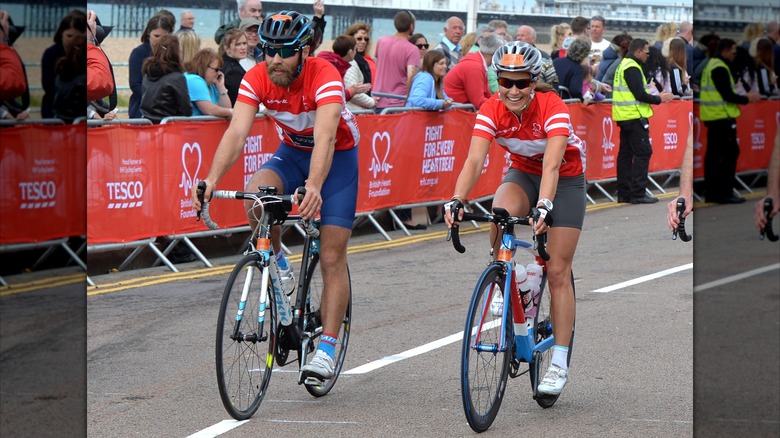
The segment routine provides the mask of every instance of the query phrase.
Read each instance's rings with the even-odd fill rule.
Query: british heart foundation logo
[[[391,141],[389,133],[385,131],[386,132],[375,132],[372,141],[372,147],[373,155],[369,170],[375,179],[380,172],[388,175],[393,166],[387,162],[391,146]]]
[[[614,143],[612,141],[613,129],[613,125],[611,117],[605,117],[602,121],[602,130],[603,134],[602,141],[602,147],[604,151],[604,154],[608,154],[614,147]]]
[[[190,195],[192,186],[197,182],[197,178],[202,162],[202,154],[200,145],[196,142],[192,143],[185,143],[182,148],[181,158],[183,171],[181,181],[179,188],[183,188],[183,194],[186,198]]]

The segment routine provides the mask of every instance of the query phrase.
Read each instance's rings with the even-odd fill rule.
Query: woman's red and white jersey
[[[500,99],[497,93],[481,106],[476,118],[473,135],[493,140],[510,153],[511,167],[531,174],[542,175],[542,162],[548,138],[556,136],[568,136],[566,148],[559,172],[559,176],[575,176],[583,174],[585,170],[585,142],[574,134],[570,119],[570,115],[566,105],[555,92],[536,92],[528,108],[524,111],[521,119],[508,109]]]
[[[287,144],[310,152],[314,146],[314,132],[315,116],[317,107],[325,104],[338,103],[343,107],[336,134],[335,150],[346,150],[357,146],[359,139],[359,133],[355,116],[347,109],[344,97],[344,88],[342,79],[335,67],[325,60],[311,56],[305,60],[301,75],[290,86],[285,88],[274,84],[269,78],[265,62],[261,62],[245,73],[239,89],[237,100],[258,108],[261,103],[265,106],[267,114],[274,119],[281,138]]]

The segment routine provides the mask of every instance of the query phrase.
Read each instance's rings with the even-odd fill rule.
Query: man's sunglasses
[[[534,81],[534,79],[517,79],[515,80],[504,77],[498,77],[497,79],[500,86],[504,88],[510,89],[514,86],[521,90],[526,88],[530,86]]]
[[[265,56],[273,58],[278,54],[283,59],[289,58],[295,56],[299,52],[300,48],[292,48],[288,47],[278,48],[268,46],[264,46],[263,49]]]
[[[429,44],[425,44],[419,43],[421,44],[414,44],[420,49],[427,49],[429,48]]]

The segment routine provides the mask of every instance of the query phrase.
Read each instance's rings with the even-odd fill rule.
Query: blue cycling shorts
[[[358,151],[356,147],[348,150],[334,151],[331,167],[321,191],[323,202],[321,209],[321,224],[340,226],[348,229],[352,229],[355,216],[358,188]],[[281,193],[292,192],[296,187],[304,186],[309,172],[312,153],[292,147],[282,142],[273,157],[264,163],[260,169],[269,169],[279,176],[282,181]]]

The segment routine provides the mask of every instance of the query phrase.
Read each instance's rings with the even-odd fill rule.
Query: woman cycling
[[[492,58],[492,66],[498,74],[499,91],[481,107],[477,116],[467,159],[457,181],[452,201],[445,205],[445,219],[449,227],[456,225],[462,214],[456,220],[452,216],[452,210],[460,210],[468,194],[479,178],[492,141],[510,153],[511,167],[493,198],[493,207],[504,207],[511,215],[520,216],[530,214],[534,205],[535,220],[533,226],[535,234],[548,233],[548,248],[551,258],[546,264],[551,300],[551,315],[554,321],[555,344],[551,364],[538,388],[539,393],[559,394],[566,383],[568,374],[567,356],[575,317],[575,300],[571,278],[571,266],[585,215],[584,143],[573,133],[568,109],[550,85],[537,82],[542,68],[542,57],[537,49],[523,42],[511,42],[499,48]],[[496,252],[500,234],[494,225],[490,231],[490,239]]]

